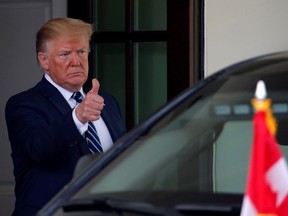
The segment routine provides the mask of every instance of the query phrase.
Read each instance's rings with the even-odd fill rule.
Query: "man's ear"
[[[40,66],[46,71],[50,70],[49,69],[49,66],[48,61],[47,54],[42,52],[39,52],[38,55],[37,55]]]

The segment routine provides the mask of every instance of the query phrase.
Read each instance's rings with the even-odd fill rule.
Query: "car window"
[[[176,108],[163,117],[157,124],[153,126],[126,150],[92,179],[74,198],[93,196],[99,194],[133,191],[187,191],[205,193],[221,193],[242,194],[245,189],[246,179],[253,135],[253,129],[252,120],[254,112],[251,104],[257,81],[263,80],[267,83],[268,95],[273,101],[273,111],[278,122],[278,132],[277,137],[284,155],[288,157],[286,129],[288,113],[288,98],[286,81],[288,76],[286,71],[279,71],[275,65],[273,70],[265,68],[261,70],[255,67],[244,73],[236,72],[211,83],[201,90],[192,94]]]
[[[211,97],[204,100],[198,100],[199,104],[188,109],[174,120],[159,130],[151,136],[145,136],[140,139],[130,148],[119,157],[116,162],[111,164],[98,175],[87,187],[89,194],[94,194],[127,191],[155,191],[159,190],[170,191],[188,191],[218,193],[222,192],[239,193],[244,192],[244,184],[246,176],[248,157],[243,158],[243,155],[247,155],[251,142],[251,120],[243,121],[223,121],[222,117],[215,116],[212,119],[208,114],[210,109],[208,104],[211,104]],[[241,139],[237,136],[242,129]],[[240,155],[238,149],[243,149]],[[239,166],[239,170],[234,168]]]

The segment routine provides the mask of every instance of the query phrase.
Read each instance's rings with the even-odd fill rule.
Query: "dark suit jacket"
[[[16,201],[14,215],[33,215],[71,180],[76,163],[81,156],[89,152],[87,145],[85,140],[76,127],[72,117],[72,110],[67,102],[58,90],[43,77],[41,81],[35,86],[28,90],[11,97],[7,103],[5,112],[9,138],[11,143],[13,164],[14,164],[14,174],[16,182],[15,192],[16,196]],[[101,115],[108,128],[114,142],[126,132],[124,124],[118,104],[112,95],[105,93],[98,93],[104,98],[105,106],[102,111]]]

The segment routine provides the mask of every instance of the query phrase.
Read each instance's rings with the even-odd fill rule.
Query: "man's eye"
[[[62,53],[59,55],[60,59],[67,59],[69,57],[69,53]]]
[[[79,52],[78,50],[78,55],[81,56],[85,56],[86,55],[86,51],[84,50],[80,50]]]

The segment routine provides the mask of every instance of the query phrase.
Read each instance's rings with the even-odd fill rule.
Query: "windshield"
[[[251,105],[251,100],[254,96],[255,87],[258,80],[265,80],[268,96],[272,101],[272,108],[278,123],[278,132],[277,137],[284,155],[288,155],[287,143],[285,133],[285,124],[287,125],[288,102],[287,85],[288,74],[282,65],[277,64],[264,67],[256,66],[242,70],[213,81],[200,90],[192,94],[175,109],[165,116],[145,134],[107,166],[73,197],[78,198],[110,193],[129,192],[185,191],[201,193],[222,194],[220,193],[244,194],[253,133],[252,128],[252,119],[254,111]]]

